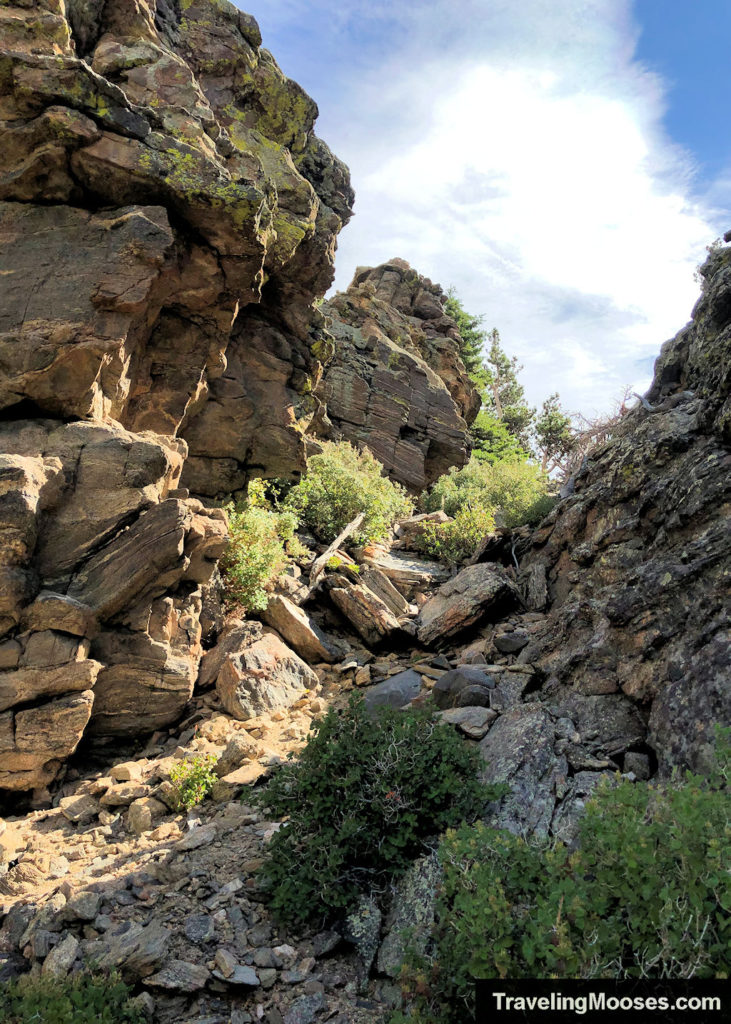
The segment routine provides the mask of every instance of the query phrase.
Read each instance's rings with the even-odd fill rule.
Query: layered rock
[[[196,500],[238,492],[252,475],[296,475],[304,465],[304,431],[319,407],[312,393],[321,373],[320,357],[332,348],[314,301],[330,285],[336,234],[349,215],[353,198],[346,169],[312,133],[318,108],[262,48],[256,21],[223,0],[191,0],[182,5],[153,0],[110,0],[101,6],[77,0],[43,0],[4,8],[0,22],[3,148],[0,154],[0,414],[0,787],[31,788],[48,783],[88,727],[99,735],[128,735],[172,722],[190,698],[200,659],[202,590],[226,544],[225,514]]]
[[[443,311],[446,298],[440,287],[417,273],[403,260],[395,259],[376,268],[359,268],[349,288],[323,305],[337,346],[317,392],[327,405],[327,418],[317,421],[317,430],[325,437],[348,440],[359,447],[368,446],[392,478],[413,491],[421,491],[451,467],[465,465],[470,451],[468,428],[479,410],[480,400],[460,358],[458,325]]]
[[[520,660],[536,665],[544,674],[543,696],[560,710],[569,698],[578,707],[592,705],[597,722],[615,715],[618,702],[641,728],[634,730],[632,748],[644,752],[646,742],[656,753],[663,771],[680,764],[703,770],[713,749],[715,723],[728,724],[731,695],[729,664],[728,586],[731,545],[728,518],[731,484],[729,444],[731,437],[731,247],[713,252],[702,270],[704,285],[691,322],[663,347],[650,391],[643,402],[625,416],[612,439],[594,453],[575,480],[575,488],[533,535],[522,560],[526,599],[538,605],[548,602],[550,612],[543,632],[520,653]]]

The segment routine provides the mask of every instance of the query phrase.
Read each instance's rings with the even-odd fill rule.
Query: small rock
[[[290,969],[282,972],[280,976],[282,982],[286,984],[298,984],[302,982],[306,979],[306,973],[298,969]]]
[[[453,725],[468,738],[478,740],[485,736],[491,724],[497,717],[496,711],[483,707],[473,707],[467,706],[447,709],[441,712],[440,716],[443,721]]]
[[[112,825],[120,819],[120,814],[109,810],[105,808],[102,808],[99,813],[99,820],[102,826]]]
[[[341,941],[341,935],[333,930],[318,933],[313,940],[313,950],[315,957],[323,957],[335,950]]]
[[[31,944],[35,960],[44,960],[48,955],[52,947],[52,933],[44,928],[39,928],[33,936]]]
[[[313,1024],[318,1014],[324,1009],[326,1004],[324,994],[319,993],[302,996],[294,1001],[290,1007],[284,1012],[284,1024]]]
[[[175,844],[174,849],[178,852],[183,852],[195,850],[210,844],[216,838],[217,830],[215,824],[210,824],[194,828]]]
[[[260,983],[257,974],[250,966],[238,965],[228,977],[224,976],[222,972],[214,969],[213,976],[232,985],[240,985],[248,987],[258,987]]]
[[[210,976],[208,969],[203,966],[180,960],[171,960],[160,971],[149,977],[144,979],[144,984],[169,990],[184,992],[188,993],[196,991],[204,987]]]
[[[216,953],[215,958],[215,963],[223,976],[227,978],[231,976],[236,968],[239,964],[238,960],[227,950],[223,948],[219,948]]]
[[[136,761],[127,761],[114,766],[109,771],[111,778],[118,782],[140,781],[142,777],[142,765]]]
[[[268,968],[275,968],[281,964],[274,955],[272,949],[266,947],[262,947],[254,951],[253,961],[257,967]]]
[[[651,774],[649,757],[645,754],[634,752],[629,752],[625,755],[624,762],[624,771],[627,773],[633,773],[638,780],[645,781],[649,779]]]
[[[258,975],[261,987],[264,989],[269,989],[276,983],[277,977],[277,973],[276,969],[270,968],[263,968],[258,971]]]
[[[520,630],[502,633],[495,635],[493,642],[496,649],[502,653],[510,654],[520,652],[528,643],[530,638],[527,632]]]
[[[256,947],[266,946],[272,937],[272,929],[270,925],[263,922],[249,929],[247,933],[247,940],[250,945]],[[279,956],[284,956],[278,948],[275,952]],[[292,947],[286,947],[287,951]],[[286,952],[284,958],[288,957]],[[294,949],[291,954],[294,955]]]
[[[148,925],[142,925],[133,921],[124,931],[111,935],[105,935],[99,944],[100,948],[98,955],[94,949],[91,959],[97,960],[101,969],[111,970],[119,968],[126,979],[134,981],[152,974],[170,953],[171,932],[154,919]]]
[[[188,916],[185,922],[184,930],[187,939],[194,944],[201,944],[206,943],[212,940],[215,934],[215,926],[212,917],[206,914],[194,914]]]
[[[94,921],[98,914],[102,900],[101,894],[90,891],[83,891],[69,898],[64,909],[64,919],[70,920]]]
[[[359,668],[358,669],[355,674],[354,681],[356,686],[363,686],[370,685],[371,681],[371,669],[370,665],[366,665]]]
[[[152,797],[143,797],[133,801],[130,805],[127,815],[127,828],[139,836],[152,830],[154,823],[164,816],[168,809],[163,802]]]
[[[100,808],[99,802],[93,797],[87,794],[64,797],[59,801],[59,807],[66,818],[71,822],[75,824],[86,824],[90,822],[98,815]]]
[[[221,778],[241,767],[243,763],[251,760],[259,756],[260,744],[256,742],[245,732],[239,732],[230,739],[214,768],[216,775]]]
[[[46,957],[41,970],[42,975],[61,979],[66,977],[75,960],[81,944],[75,936],[68,934]]]
[[[64,877],[70,870],[70,866],[69,862],[65,856],[60,855],[50,858],[48,869],[48,877],[52,879],[56,879]]]
[[[124,782],[113,785],[108,788],[101,798],[101,804],[106,807],[121,806],[125,806],[142,797],[148,795],[148,790],[146,786],[138,782]]]
[[[420,694],[422,684],[420,674],[412,669],[410,669],[396,674],[369,689],[365,696],[365,706],[370,709],[382,706],[387,706],[397,708],[403,707]]]
[[[458,668],[448,671],[436,682],[432,692],[434,701],[438,708],[445,709],[456,707],[477,706],[486,707],[490,706],[490,692],[496,685],[494,678],[488,675],[478,667],[462,665]]]
[[[236,770],[219,779],[214,783],[211,793],[212,800],[217,803],[227,802],[239,794],[244,787],[252,785],[266,772],[266,767],[255,761],[243,765]]]

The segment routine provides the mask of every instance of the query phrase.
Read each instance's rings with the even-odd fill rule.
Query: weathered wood
[[[321,575],[323,573],[327,563],[334,553],[346,539],[354,533],[361,525],[365,517],[365,512],[361,512],[358,516],[347,525],[329,546],[324,553],[317,558],[313,563],[310,574],[309,587],[309,593],[313,592]]]

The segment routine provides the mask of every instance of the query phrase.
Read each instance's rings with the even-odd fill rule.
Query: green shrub
[[[478,757],[450,727],[445,725],[428,709],[401,711],[385,708],[368,712],[362,701],[354,697],[344,712],[331,711],[315,724],[300,758],[282,767],[259,798],[270,814],[290,817],[271,842],[262,873],[276,916],[285,921],[325,920],[349,908],[363,891],[371,890],[404,870],[423,847],[424,840],[478,812],[493,792],[477,782]]]
[[[368,450],[360,452],[347,442],[324,442],[322,452],[308,460],[307,474],[301,482],[288,493],[285,506],[296,510],[302,520],[321,541],[328,542],[334,540],[341,530],[361,512],[365,513],[364,523],[354,537],[355,542],[361,543],[386,537],[397,519],[410,515],[413,510],[413,503],[402,488],[384,476],[382,466]]]
[[[189,810],[204,800],[213,787],[217,779],[214,769],[217,759],[214,755],[197,755],[191,758],[179,761],[173,765],[170,771],[170,780],[176,788],[175,801],[178,810]]]
[[[290,509],[276,511],[260,504],[258,494],[241,509],[228,505],[229,543],[221,564],[227,603],[241,605],[247,611],[265,610],[268,600],[267,587],[288,565],[288,549],[293,555],[298,553],[291,546],[296,540],[294,535],[298,525],[296,514]]]
[[[539,468],[533,463],[508,460],[492,464],[479,461],[473,458],[464,468],[444,474],[421,499],[426,512],[441,509],[453,517],[464,507],[493,511],[496,522],[507,527],[514,527],[525,524],[536,525],[550,510],[556,500],[548,494],[548,481],[542,475]]]
[[[0,986],[0,1019],[7,1024],[29,1024],[34,1021],[40,1024],[143,1024],[146,1016],[130,1001],[131,991],[116,975],[106,976],[78,974],[61,980],[44,977],[24,976]]]
[[[484,537],[494,529],[494,518],[492,510],[480,507],[474,508],[466,504],[456,512],[454,519],[446,523],[426,523],[423,532],[416,539],[415,543],[418,549],[431,557],[451,565],[458,563],[474,554]]]
[[[478,824],[449,832],[439,848],[444,877],[438,907],[433,956],[412,959],[402,972],[405,990],[415,1001],[411,1024],[421,1021],[437,1024],[462,1020],[474,997],[475,978],[540,978],[727,977],[731,966],[729,954],[731,895],[728,872],[731,867],[731,795],[727,787],[730,748],[724,743],[718,770],[709,780],[689,774],[664,785],[634,784],[625,780],[602,785],[581,819],[578,849],[571,851],[561,844],[531,841]]]

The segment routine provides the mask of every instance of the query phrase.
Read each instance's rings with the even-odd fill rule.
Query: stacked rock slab
[[[384,466],[389,476],[413,491],[421,491],[451,467],[465,465],[470,451],[468,428],[479,410],[480,400],[459,356],[459,334],[456,323],[444,311],[445,296],[440,287],[417,273],[403,260],[395,259],[376,268],[359,268],[347,292],[339,293],[321,308],[331,320],[329,328],[336,340],[336,348],[317,393],[327,405],[327,418],[316,423],[323,437],[348,440],[359,447],[367,446]]]
[[[619,703],[645,721],[645,739],[656,753],[662,771],[676,765],[707,769],[717,726],[731,721],[731,683],[728,608],[728,589],[731,540],[728,517],[731,494],[731,396],[731,246],[712,252],[702,270],[703,290],[690,323],[664,346],[656,363],[653,384],[644,401],[624,417],[613,438],[595,453],[575,480],[575,489],[534,533],[521,561],[526,598],[539,606],[547,602],[550,610],[544,631],[520,653],[519,660],[536,665],[546,677],[542,693],[558,714],[571,714],[575,707],[593,705],[597,721],[614,717]]]
[[[0,170],[0,788],[27,789],[47,785],[88,728],[101,735],[129,735],[174,721],[191,695],[201,653],[201,592],[225,546],[226,516],[203,501],[239,491],[251,475],[295,475],[304,465],[304,431],[319,406],[312,393],[332,345],[313,302],[331,283],[336,234],[350,214],[353,197],[346,169],[312,133],[317,107],[262,48],[256,21],[224,0],[188,0],[181,5],[152,0],[41,0],[33,4],[19,2],[0,9],[2,147]]]

